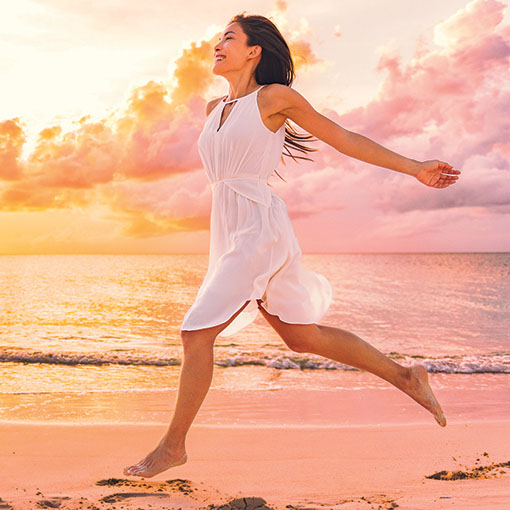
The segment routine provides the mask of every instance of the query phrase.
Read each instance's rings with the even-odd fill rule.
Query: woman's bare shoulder
[[[264,110],[266,118],[267,117],[280,114],[285,116],[285,110],[292,104],[294,96],[297,92],[290,86],[278,83],[272,83],[263,87],[260,94],[261,100],[260,106]]]
[[[217,98],[213,99],[207,103],[205,110],[206,116],[208,116],[218,103],[218,102],[228,96],[224,96]]]

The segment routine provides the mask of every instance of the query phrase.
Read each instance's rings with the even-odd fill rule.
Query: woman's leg
[[[217,335],[232,322],[237,315],[246,307],[249,302],[248,300],[229,320],[220,325],[199,330],[181,331],[181,336],[183,343],[183,362],[181,368],[178,393],[173,416],[167,431],[156,448],[138,463],[124,469],[124,474],[147,477],[151,477],[171,467],[184,464],[187,458],[185,447],[185,441],[187,433],[209,389],[212,380],[213,370],[213,346]]]
[[[280,320],[278,316],[270,314],[263,308],[258,300],[261,313],[289,347],[296,352],[306,352],[320,355],[339,362],[370,372],[387,381],[407,394],[417,402],[431,412],[440,426],[446,426],[446,419],[443,412],[428,383],[428,374],[426,369],[423,365],[417,364],[410,367],[403,366],[390,359],[377,349],[353,333],[343,329],[324,325],[314,324],[307,325],[286,323]]]

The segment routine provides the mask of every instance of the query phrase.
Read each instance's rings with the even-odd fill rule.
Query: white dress
[[[198,150],[212,189],[212,201],[210,223],[210,245],[208,269],[194,301],[184,317],[180,330],[194,330],[216,326],[227,321],[250,299],[250,303],[218,336],[226,337],[234,334],[254,320],[259,312],[256,299],[262,299],[261,305],[271,314],[276,315],[284,322],[295,324],[314,324],[325,314],[332,300],[332,289],[330,283],[322,274],[301,267],[302,252],[291,223],[285,201],[266,183],[281,159],[285,135],[285,124],[275,133],[263,125],[257,100],[259,88],[251,93],[230,101],[220,100],[208,116],[198,140]],[[220,121],[223,107],[230,102],[235,103],[220,128]]]

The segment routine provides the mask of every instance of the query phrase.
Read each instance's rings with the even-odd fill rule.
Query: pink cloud
[[[412,178],[347,157],[322,142],[312,145],[321,149],[311,155],[315,162],[294,163],[289,159],[277,169],[289,184],[276,177],[270,183],[287,201],[291,218],[302,220],[319,214],[359,214],[369,237],[411,232],[413,227],[434,230],[445,224],[445,214],[463,209],[473,213],[481,208],[493,214],[508,213],[510,198],[508,188],[510,145],[510,87],[508,81],[510,28],[502,25],[505,4],[492,0],[475,0],[435,27],[434,33],[421,34],[412,61],[404,64],[397,51],[385,51],[376,68],[383,76],[378,96],[362,107],[342,113],[327,109],[321,112],[347,129],[363,134],[392,150],[415,159],[443,159],[464,172],[458,183],[445,190],[426,188]],[[123,109],[95,123],[85,116],[74,131],[64,132],[60,126],[49,126],[41,132],[37,146],[25,163],[18,159],[26,137],[18,118],[0,122],[0,178],[5,181],[0,203],[3,210],[38,210],[90,205],[99,201],[111,207],[113,216],[125,223],[125,235],[137,237],[180,231],[209,229],[210,190],[199,157],[196,143],[205,118],[204,106],[212,80],[210,69],[215,35],[208,41],[201,41],[184,50],[176,62],[175,89],[154,80],[133,90]],[[306,57],[296,61],[296,66],[320,62],[306,37],[290,29],[288,38],[294,54]],[[280,15],[285,11],[287,3],[280,1],[276,7]],[[414,221],[427,210],[426,221]],[[391,218],[391,228],[383,218]]]
[[[509,187],[510,89],[508,78],[510,58],[509,29],[500,25],[505,4],[491,0],[473,2],[437,27],[447,38],[449,46],[431,49],[423,36],[413,61],[406,65],[402,64],[400,56],[392,51],[381,56],[377,69],[387,73],[377,98],[365,105],[340,115],[328,109],[324,114],[345,128],[365,135],[388,148],[413,159],[442,159],[463,172],[457,184],[443,190],[427,188],[411,178],[343,156],[325,143],[318,153],[314,153],[315,164],[296,165],[299,186],[292,186],[286,197],[292,210],[309,210],[314,206],[305,200],[310,199],[319,210],[334,203],[334,196],[341,197],[344,184],[350,187],[348,174],[353,172],[364,177],[364,193],[379,210],[409,211],[415,209],[443,209],[451,207],[486,206],[495,213],[507,211],[510,203]],[[303,198],[302,183],[311,180],[320,193]],[[339,167],[335,178],[329,173],[317,172],[328,165]],[[337,205],[352,206],[352,202],[347,196],[344,201],[337,200]]]

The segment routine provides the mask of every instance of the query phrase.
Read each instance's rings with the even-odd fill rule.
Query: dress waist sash
[[[272,195],[271,190],[268,184],[265,180],[255,176],[237,175],[235,176],[222,178],[212,181],[212,188],[214,192],[218,185],[223,184],[235,192],[251,200],[267,207],[270,207],[272,199]]]

